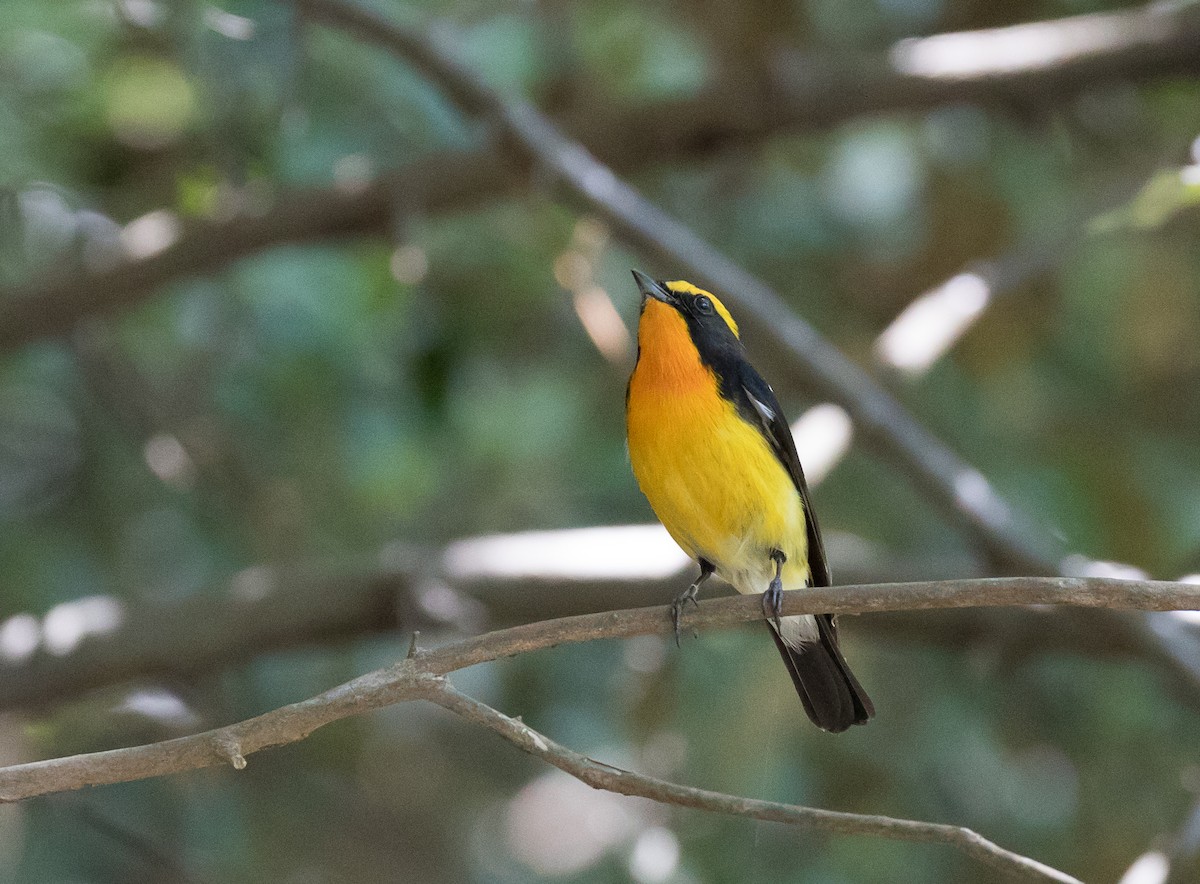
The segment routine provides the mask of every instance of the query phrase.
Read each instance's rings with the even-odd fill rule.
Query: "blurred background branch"
[[[847,58],[846,53],[784,53],[768,84],[727,85],[689,100],[659,102],[645,108],[591,107],[567,110],[559,124],[604,163],[622,174],[647,165],[695,158],[778,133],[821,130],[864,115],[892,111],[919,111],[945,104],[981,102],[1011,109],[1046,108],[1110,81],[1128,82],[1192,74],[1200,70],[1200,23],[1194,9],[1152,6],[1119,13],[1070,17],[1057,21],[905,40],[881,58]],[[67,330],[85,316],[128,307],[181,279],[215,272],[237,260],[271,247],[368,235],[389,236],[398,217],[465,208],[502,195],[529,182],[528,158],[500,155],[493,148],[445,152],[373,181],[282,194],[266,202],[253,198],[232,217],[194,226],[153,254],[121,260],[113,266],[56,273],[49,278],[0,291],[0,351]],[[1022,44],[1033,30],[1044,53],[1010,52],[1005,48]],[[318,18],[324,4],[318,3],[309,10]]]

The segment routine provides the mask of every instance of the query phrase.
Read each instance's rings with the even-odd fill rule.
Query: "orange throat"
[[[630,382],[631,391],[653,392],[658,395],[692,392],[711,382],[711,371],[703,365],[690,337],[685,320],[673,307],[651,299],[643,310],[638,329],[639,358]]]

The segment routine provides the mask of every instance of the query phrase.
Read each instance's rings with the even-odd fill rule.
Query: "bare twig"
[[[41,649],[26,658],[0,661],[0,710],[21,708],[39,711],[102,687],[140,679],[184,679],[238,665],[261,654],[385,633],[450,630],[458,633],[658,603],[677,594],[685,573],[651,578],[448,572],[440,565],[441,551],[413,549],[404,554],[388,553],[385,567],[376,556],[349,563],[247,568],[228,583],[177,602],[130,602],[120,623],[108,632],[86,636],[71,652],[52,654]],[[1046,649],[1108,659],[1135,659],[1157,667],[1184,701],[1200,708],[1200,680],[1178,673],[1177,661],[1164,658],[1160,644],[1140,629],[1130,629],[1126,616],[1100,617],[1108,611],[1075,609],[1068,618],[1051,609],[972,608],[958,611],[891,612],[863,619],[854,625],[856,637],[939,646],[956,651],[985,646],[999,660],[1017,663]],[[977,563],[960,557],[909,563],[889,559],[886,564],[864,556],[860,548],[834,542],[828,547],[835,571],[852,584],[981,577]],[[436,587],[437,613],[428,606],[427,589]],[[710,595],[731,591],[717,586]]]
[[[870,612],[1043,604],[1075,605],[1083,607],[1155,611],[1200,609],[1200,585],[1157,581],[1129,581],[1101,578],[1010,577],[1000,578],[811,588],[787,593],[784,615],[808,613],[861,614]],[[554,645],[605,638],[622,638],[664,632],[660,619],[668,609],[657,606],[573,617],[524,625],[466,640],[428,652],[421,661],[429,672],[442,675],[463,667]],[[761,604],[755,609],[756,598],[736,597],[710,600],[684,617],[684,626],[700,630],[761,619]]]
[[[490,729],[524,751],[570,774],[593,788],[689,808],[793,825],[799,828],[833,834],[870,836],[910,842],[940,843],[956,848],[979,862],[1022,879],[1078,883],[1076,879],[1053,868],[1003,848],[964,827],[879,816],[840,812],[739,797],[677,784],[598,762],[556,743],[526,725],[456,690],[449,682],[440,678],[431,680],[425,698],[469,721]]]
[[[262,749],[298,741],[325,724],[418,696],[424,680],[474,665],[561,644],[653,634],[667,634],[672,630],[669,608],[661,606],[586,615],[529,624],[487,634],[414,655],[392,667],[370,673],[309,699],[230,726],[159,743],[0,768],[0,802],[95,785],[123,782],[228,763],[239,769],[245,766],[247,756]],[[1200,609],[1200,585],[1178,583],[1062,578],[999,578],[978,580],[826,587],[784,593],[784,615],[821,612],[850,613],[1005,605],[1054,604],[1148,610]],[[713,630],[763,618],[758,597],[711,599],[685,617],[687,627]]]
[[[526,727],[454,691],[443,680],[446,673],[477,664],[566,643],[669,632],[672,628],[667,606],[610,612],[536,623],[484,635],[430,651],[417,651],[390,668],[374,671],[314,697],[242,722],[195,735],[147,745],[0,768],[0,803],[49,793],[153,777],[227,763],[239,771],[247,766],[246,756],[266,748],[296,742],[328,723],[402,701],[427,698],[493,729],[572,773],[578,757]],[[1200,585],[1059,578],[1001,578],[985,580],[836,587],[785,593],[783,612],[788,615],[824,611],[839,613],[1012,604],[1059,604],[1163,610],[1200,607]],[[981,860],[1043,880],[1072,881],[1061,873],[1001,849],[966,829],[875,817],[834,814],[718,795],[645,778],[582,759],[581,779],[597,787],[703,809],[736,813],[829,831],[948,843]],[[763,618],[758,598],[739,597],[711,600],[687,616],[689,626],[716,628]]]

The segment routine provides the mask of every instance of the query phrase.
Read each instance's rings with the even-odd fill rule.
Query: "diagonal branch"
[[[594,788],[683,807],[791,825],[804,829],[834,834],[871,836],[910,842],[940,843],[951,846],[981,863],[1022,879],[1080,884],[1076,879],[1044,864],[1005,849],[965,827],[813,808],[738,797],[668,782],[598,762],[553,741],[524,724],[456,690],[447,680],[440,678],[431,680],[425,698],[473,723],[488,728],[527,753],[536,756]]]
[[[425,34],[338,0],[293,0],[307,16],[384,47],[437,83],[465,113],[489,120],[517,150],[556,178],[571,196],[611,224],[629,243],[684,271],[696,281],[714,288],[737,307],[739,317],[757,340],[786,355],[791,372],[823,398],[842,404],[868,444],[905,470],[906,475],[1005,572],[1051,574],[1059,571],[1058,556],[1044,546],[1044,533],[1010,507],[981,475],[914,419],[889,393],[790,309],[776,292],[635,191],[528,103],[507,101],[442,45]]]
[[[902,41],[886,56],[847,57],[844,53],[793,53],[782,58],[775,81],[761,90],[724,84],[694,98],[633,108],[589,107],[567,112],[562,126],[611,168],[625,173],[650,163],[704,155],[732,144],[764,138],[779,131],[817,131],[865,114],[921,110],[947,103],[968,101],[997,106],[1052,106],[1106,82],[1193,75],[1200,71],[1200,18],[1188,11],[1147,8],[972,32],[952,33]],[[78,319],[135,305],[174,281],[217,272],[239,259],[278,245],[340,239],[347,236],[387,234],[393,211],[428,212],[476,204],[527,183],[528,169],[492,148],[441,153],[353,190],[334,187],[285,194],[266,210],[195,226],[162,252],[106,268],[59,274],[0,292],[0,352],[46,336],[65,333]],[[1001,50],[1035,30],[1040,51],[1031,52],[1026,42],[1019,57]],[[956,57],[959,68],[937,70],[930,63],[940,57]]]
[[[88,786],[125,782],[228,763],[241,770],[252,752],[298,741],[328,723],[420,696],[425,680],[482,663],[563,644],[673,632],[668,606],[591,614],[529,624],[482,635],[414,655],[392,667],[371,672],[314,697],[229,726],[163,742],[0,768],[0,803]],[[1050,604],[1163,611],[1200,609],[1200,585],[1164,582],[1028,577],[812,588],[784,593],[783,615],[958,608],[976,606]],[[688,628],[715,629],[763,619],[760,598],[741,596],[709,600],[685,617]]]

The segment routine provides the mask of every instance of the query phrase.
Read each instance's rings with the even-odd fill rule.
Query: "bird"
[[[699,565],[699,577],[674,599],[671,608],[678,643],[682,610],[689,601],[696,606],[699,589],[714,573],[744,594],[761,593],[766,621],[809,719],[822,730],[837,734],[874,717],[874,705],[851,671],[839,647],[837,622],[831,614],[780,617],[783,589],[833,585],[820,531],[791,431],[774,391],[750,362],[735,320],[718,297],[685,281],[657,281],[637,270],[632,271],[641,296],[637,359],[626,390],[626,426],[630,464],[639,487],[673,540]]]

